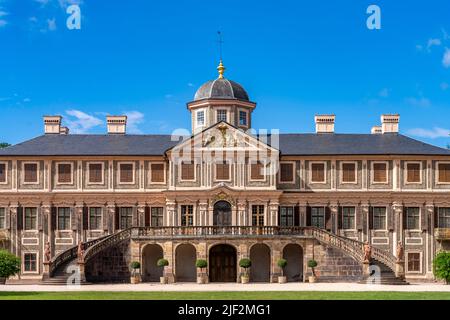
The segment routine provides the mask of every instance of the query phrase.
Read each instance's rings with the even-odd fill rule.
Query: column
[[[11,251],[15,255],[19,256],[18,247],[16,246],[17,242],[18,234],[17,225],[17,221],[18,203],[15,203],[10,205],[9,209],[10,215],[10,227],[11,225],[10,231]]]
[[[301,227],[305,227],[306,226],[307,216],[306,218],[307,212],[307,207],[306,203],[304,204],[299,204],[299,215],[300,213],[299,222]]]
[[[367,241],[370,243],[371,237],[371,231],[369,228],[369,207],[370,207],[368,202],[362,202],[360,205],[360,218],[362,221],[361,225],[362,225],[363,234],[362,239],[364,242]]]
[[[175,226],[177,225],[176,216],[176,205],[175,201],[167,200],[166,203],[166,212],[167,218],[166,216],[167,226]]]
[[[338,234],[338,207],[339,209],[337,202],[332,202],[334,203],[330,203],[329,207],[330,209],[332,226],[331,229],[334,234]]]
[[[392,213],[394,216],[394,234],[393,241],[394,241],[396,245],[399,241],[403,243],[404,247],[405,245],[403,242],[403,207],[402,203],[398,202],[393,202],[392,207]]]
[[[75,231],[77,236],[77,240],[76,244],[80,241],[86,242],[88,237],[87,230],[84,230],[85,227],[88,227],[84,225],[83,213],[84,209],[84,203],[77,203],[75,204],[74,217],[74,223],[76,223],[76,227],[72,227]]]
[[[278,226],[278,211],[279,205],[278,201],[271,200],[269,206],[269,221],[268,225],[271,226]]]
[[[239,200],[237,204],[238,220],[238,225],[241,226],[245,226],[247,225],[246,216],[246,204],[245,200]]]
[[[207,200],[201,200],[199,203],[199,220],[197,224],[201,226],[207,226],[208,205],[208,204]]]
[[[112,203],[108,203],[106,207],[106,213],[104,218],[106,218],[107,219],[108,231],[109,234],[113,234],[115,231],[115,220],[114,222],[115,217],[116,207],[115,203],[111,202]]]
[[[145,225],[145,214],[146,204],[144,203],[139,203],[137,207],[137,217],[138,221],[137,226],[142,227],[146,226]]]

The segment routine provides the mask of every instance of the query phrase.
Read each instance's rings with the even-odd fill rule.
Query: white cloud
[[[166,94],[165,97],[166,99],[170,99],[174,97],[173,96],[172,94]]]
[[[444,67],[449,68],[450,66],[450,49],[448,48],[446,48],[446,50],[444,54],[442,62],[444,66]]]
[[[389,95],[389,91],[391,91],[387,88],[383,88],[379,93],[379,96],[385,98],[387,98]]]
[[[187,85],[190,87],[194,87],[195,85],[193,83],[189,82]]]
[[[408,133],[414,136],[425,138],[429,138],[433,139],[445,137],[449,137],[450,133],[450,129],[445,129],[437,127],[432,128],[434,129],[428,130],[430,129],[416,128],[408,130]]]
[[[65,8],[66,8],[71,5],[79,5],[83,4],[83,0],[58,0],[60,7]]]
[[[416,45],[416,49],[419,51],[422,51],[423,50],[423,46],[421,45]]]
[[[73,110],[66,110],[66,114],[70,116],[66,121],[67,125],[71,131],[71,132],[76,133],[86,133],[91,129],[95,127],[103,125],[103,121],[102,120],[91,115],[85,113],[79,110],[71,109]]]
[[[430,51],[431,47],[434,46],[440,46],[441,44],[441,40],[436,38],[434,39],[429,39],[427,45],[427,50]]]
[[[444,28],[441,29],[443,36],[443,40],[446,41],[444,40],[449,40],[450,38],[450,36]]]
[[[33,0],[36,2],[42,5],[43,6],[44,6],[50,1],[48,0]]]
[[[446,90],[449,88],[449,84],[445,82],[444,82],[440,84],[441,89],[445,91]]]
[[[411,97],[405,99],[406,103],[407,103],[415,107],[430,107],[431,105],[431,101],[428,99],[423,97],[419,98]]]
[[[0,27],[3,27],[7,25],[8,23],[6,19],[4,17],[8,15],[8,12],[2,10],[1,6],[0,9]]]
[[[25,98],[24,97],[23,102],[28,103],[26,102],[31,102],[31,99],[29,98]]]
[[[47,27],[49,31],[55,31],[56,29],[56,19],[54,18],[52,19],[47,19]]]
[[[138,127],[138,125],[144,122],[144,114],[138,111],[127,111],[129,112],[124,112],[127,117],[127,130],[129,133],[136,134],[141,134],[142,132]]]

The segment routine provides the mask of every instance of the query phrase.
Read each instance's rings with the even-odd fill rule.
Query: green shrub
[[[280,258],[277,262],[278,267],[280,267],[282,271],[282,276],[284,276],[284,269],[287,265],[287,260],[282,258]]]
[[[165,267],[169,265],[169,261],[168,260],[161,258],[163,259],[159,259],[157,262],[157,266],[160,267]]]
[[[314,260],[314,259],[310,259],[312,260],[309,260],[307,264],[310,269],[311,267],[313,276],[315,276],[315,272],[314,268],[316,268],[318,264],[317,261]]]
[[[140,262],[136,261],[132,261],[134,262],[131,262],[130,267],[135,270],[135,269],[139,269],[141,267]]]
[[[438,253],[433,261],[433,272],[436,277],[436,278],[445,280],[446,284],[450,284],[450,252],[448,251],[443,251]]]
[[[0,278],[6,278],[6,279],[20,272],[20,265],[21,263],[19,258],[5,250],[0,250]]]
[[[244,258],[239,261],[239,266],[242,268],[244,268],[246,276],[248,273],[248,268],[250,268],[252,263],[251,264],[251,260],[247,258]]]
[[[196,267],[202,269],[206,268],[207,266],[207,261],[202,259],[198,259],[196,262]]]

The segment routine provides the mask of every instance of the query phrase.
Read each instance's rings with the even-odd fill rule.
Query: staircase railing
[[[117,244],[123,241],[123,240],[127,240],[131,238],[133,228],[128,228],[113,234],[105,237],[100,241],[86,250],[83,256],[83,262],[86,263],[99,253],[104,250]]]
[[[351,256],[359,262],[363,262],[364,258],[364,243],[360,241],[339,236],[322,229],[312,227],[308,227],[306,233],[310,233],[311,236],[322,242],[340,249],[345,252]],[[374,247],[372,247],[371,257],[376,260],[384,264],[388,267],[395,272],[396,266],[396,258],[390,253],[384,250]]]
[[[78,256],[78,245],[76,245],[56,255],[50,262],[49,269],[49,273],[50,277],[52,277],[57,269],[61,266],[72,260],[77,258]],[[89,248],[97,243],[101,241],[108,236],[105,236],[86,242],[83,243],[83,249],[85,250]]]

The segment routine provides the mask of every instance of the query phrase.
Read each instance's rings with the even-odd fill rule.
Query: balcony
[[[441,241],[446,240],[450,240],[450,228],[436,228],[434,232],[436,240]]]
[[[281,236],[312,237],[310,228],[304,227],[291,227],[269,226],[193,226],[189,227],[142,227],[133,229],[131,236],[133,239],[160,238],[200,238],[204,237],[213,238],[231,238],[246,237],[250,238],[255,237],[261,237],[268,238],[276,236]]]

